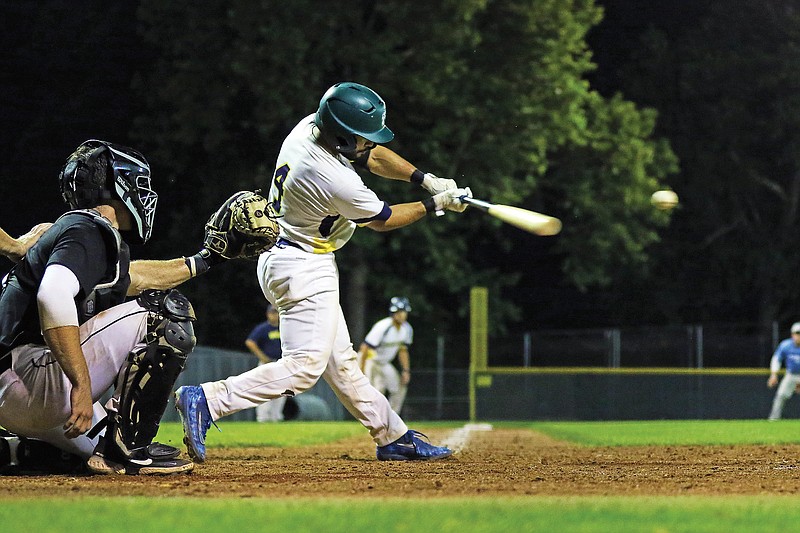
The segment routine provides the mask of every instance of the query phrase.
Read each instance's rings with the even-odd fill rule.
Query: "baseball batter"
[[[374,387],[388,397],[393,412],[400,413],[406,396],[411,374],[410,359],[408,347],[413,343],[413,327],[407,322],[408,313],[412,310],[407,297],[392,297],[389,308],[390,316],[384,318],[375,323],[366,336],[358,351],[362,369]],[[400,364],[401,373],[398,372],[392,362],[397,358]]]
[[[165,474],[189,472],[194,464],[177,457],[180,450],[153,442],[172,387],[195,343],[192,305],[176,290],[168,290],[194,275],[188,259],[130,262],[126,238],[143,244],[150,238],[157,200],[150,181],[150,167],[142,155],[131,148],[92,139],[82,144],[68,159],[59,176],[62,196],[71,209],[41,234],[34,228],[38,238],[3,281],[0,297],[0,425],[21,437],[38,439],[87,460],[90,471],[101,474]],[[207,250],[190,259],[195,273],[208,269]],[[113,384],[116,392],[105,408],[97,401]],[[137,297],[125,303],[126,296]]]
[[[779,344],[771,360],[770,367],[771,373],[767,385],[772,388],[778,385],[778,373],[783,365],[786,369],[786,373],[777,389],[769,416],[769,420],[777,420],[781,418],[783,409],[786,402],[794,393],[800,381],[800,322],[796,322],[791,327],[791,338],[785,339]]]
[[[260,256],[257,269],[259,282],[267,299],[279,309],[283,358],[224,380],[176,390],[176,404],[184,422],[185,440],[191,456],[201,463],[205,458],[205,434],[212,421],[246,408],[254,407],[272,398],[294,396],[311,388],[323,376],[348,411],[368,429],[377,447],[377,458],[383,460],[435,459],[449,456],[453,451],[424,442],[417,431],[410,430],[384,397],[361,372],[340,304],[339,279],[334,252],[345,245],[359,225],[378,231],[389,231],[411,224],[438,210],[462,212],[466,207],[459,198],[472,193],[469,189],[459,189],[454,181],[423,173],[393,151],[378,145],[391,141],[394,135],[385,123],[385,103],[373,90],[356,83],[340,83],[330,88],[321,99],[317,112],[302,119],[286,138],[280,151],[269,195],[270,202],[279,216],[280,238],[276,246]],[[422,201],[389,206],[364,184],[353,164],[387,178],[420,184],[434,196]]]

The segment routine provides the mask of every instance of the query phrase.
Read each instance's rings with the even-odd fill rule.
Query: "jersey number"
[[[281,213],[281,204],[284,192],[284,184],[290,171],[288,164],[284,164],[276,169],[273,180],[273,184],[277,192],[276,199],[272,201],[272,206],[276,213]],[[339,215],[334,215],[330,216],[326,216],[321,222],[318,229],[321,236],[326,237],[330,235],[334,223],[339,217]]]
[[[290,168],[287,163],[276,169],[273,180],[273,184],[277,192],[277,197],[272,203],[272,207],[276,213],[280,213],[282,199],[284,191],[284,183],[289,174]]]

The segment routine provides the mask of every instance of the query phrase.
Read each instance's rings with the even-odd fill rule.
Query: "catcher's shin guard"
[[[149,311],[145,346],[129,354],[127,364],[118,375],[115,393],[111,403],[117,409],[110,409],[106,434],[106,447],[113,445],[121,454],[122,458],[130,459],[135,450],[148,446],[156,436],[159,425],[175,382],[183,369],[188,355],[196,344],[193,326],[195,315],[190,302],[176,290],[165,291],[147,290],[138,297],[139,303]]]

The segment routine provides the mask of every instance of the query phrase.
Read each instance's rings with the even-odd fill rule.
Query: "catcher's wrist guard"
[[[224,262],[225,258],[204,248],[193,256],[184,258],[186,265],[190,272],[190,277],[196,277],[208,271],[214,265]]]

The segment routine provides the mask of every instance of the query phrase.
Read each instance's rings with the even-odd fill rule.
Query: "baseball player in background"
[[[179,449],[152,442],[174,383],[195,343],[193,306],[172,287],[209,268],[210,254],[205,248],[195,256],[164,261],[129,261],[129,248],[123,238],[144,244],[151,235],[158,195],[151,188],[150,167],[142,155],[131,148],[92,139],[80,145],[68,159],[59,176],[61,194],[71,209],[42,233],[34,228],[36,240],[4,279],[0,296],[0,425],[20,437],[42,441],[85,460],[91,472],[102,474],[172,474],[192,471],[193,463],[179,458]],[[97,401],[114,384],[116,390],[105,408]],[[21,255],[22,250],[9,252],[7,245],[3,255]]]
[[[796,322],[791,327],[791,338],[785,339],[779,344],[771,360],[770,367],[771,373],[767,383],[768,387],[772,388],[778,385],[778,373],[783,365],[786,369],[786,373],[777,389],[769,416],[769,420],[777,420],[781,418],[783,409],[786,402],[794,393],[800,381],[800,322]]]
[[[401,413],[411,375],[409,352],[408,348],[413,342],[413,329],[407,320],[411,307],[407,297],[392,297],[389,308],[390,316],[384,318],[375,323],[366,336],[359,349],[359,356],[362,369],[374,387],[388,398],[393,411]],[[396,357],[401,369],[399,374],[393,363]]]
[[[257,325],[251,332],[245,342],[246,347],[258,360],[260,365],[275,361],[281,358],[281,346],[279,322],[279,315],[277,309],[272,305],[267,303],[266,320]],[[256,421],[261,422],[275,422],[284,420],[283,411],[286,401],[286,397],[282,396],[256,406]]]
[[[472,195],[470,189],[459,189],[454,181],[424,173],[383,145],[395,136],[385,123],[386,107],[379,95],[364,85],[346,82],[334,85],[323,96],[316,112],[302,119],[285,139],[280,151],[268,199],[279,217],[280,237],[274,247],[260,256],[257,269],[259,282],[267,299],[279,309],[283,358],[225,380],[178,388],[175,402],[182,419],[189,454],[199,463],[206,459],[205,435],[213,420],[282,396],[291,397],[308,390],[323,376],[348,411],[368,429],[377,447],[378,460],[424,460],[448,457],[453,451],[427,443],[419,432],[410,430],[384,397],[361,372],[340,304],[339,277],[334,252],[345,245],[359,225],[378,231],[390,231],[413,223],[438,210],[462,212],[467,208],[460,197]],[[431,194],[426,200],[389,206],[364,184],[354,165],[386,178],[419,184]]]

